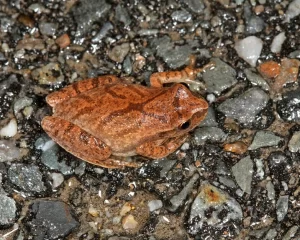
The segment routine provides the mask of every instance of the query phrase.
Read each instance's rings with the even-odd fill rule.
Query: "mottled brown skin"
[[[135,167],[140,166],[136,163],[125,161],[125,156],[141,155],[154,159],[165,157],[176,150],[185,140],[189,131],[195,128],[206,116],[208,105],[206,101],[193,95],[184,85],[177,83],[170,87],[162,87],[163,83],[178,82],[190,82],[203,69],[194,69],[190,65],[181,71],[164,72],[153,74],[150,79],[152,87],[148,87],[126,83],[122,80],[112,75],[98,77],[77,82],[47,96],[47,103],[53,107],[53,116],[48,116],[43,119],[42,126],[50,137],[70,153],[86,161],[106,168]]]

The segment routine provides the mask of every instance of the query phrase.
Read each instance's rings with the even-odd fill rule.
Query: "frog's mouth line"
[[[115,153],[115,151],[112,155],[112,156],[121,157],[121,158],[124,157],[129,157],[137,155],[135,150],[131,150],[133,151],[129,151],[124,153]]]

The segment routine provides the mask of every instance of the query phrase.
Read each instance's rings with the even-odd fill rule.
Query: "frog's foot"
[[[155,73],[150,76],[150,82],[151,86],[156,87],[161,87],[164,85],[162,84],[171,83],[182,83],[193,84],[204,85],[200,82],[196,82],[195,79],[198,73],[202,72],[215,66],[215,63],[212,62],[207,64],[201,68],[195,68],[195,60],[196,60],[195,56],[191,56],[189,66],[185,67],[183,70],[179,71],[172,71]]]
[[[165,157],[176,150],[178,148],[184,143],[188,135],[184,135],[179,137],[173,138],[164,142],[161,142],[161,140],[149,142],[143,144],[136,148],[136,153],[149,158],[156,159]]]
[[[104,75],[106,76],[95,77],[97,78],[92,78],[80,81],[78,81],[72,84],[67,86],[60,90],[52,93],[47,96],[46,100],[48,104],[52,107],[83,92],[85,92],[94,88],[108,84],[116,83],[120,81],[119,78],[113,75]]]

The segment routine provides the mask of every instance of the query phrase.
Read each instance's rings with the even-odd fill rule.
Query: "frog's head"
[[[177,120],[177,129],[178,133],[183,134],[188,132],[195,128],[205,117],[207,113],[208,109],[208,103],[204,99],[200,97],[196,97],[188,88],[181,84],[175,84],[172,88],[174,96],[174,103],[177,115],[178,115]]]

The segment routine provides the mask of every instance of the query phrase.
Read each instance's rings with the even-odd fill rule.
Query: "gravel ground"
[[[298,72],[300,64],[300,1],[232,0],[220,0],[216,1],[200,0],[137,1],[95,0],[40,1],[0,0],[0,230],[0,240],[45,239],[107,239],[111,240],[144,239],[154,240],[215,239],[300,239],[300,186],[299,182],[300,164],[300,93]],[[202,82],[206,89],[191,84],[190,90],[206,98],[210,106],[206,119],[190,134],[190,138],[174,153],[163,159],[154,161],[136,156],[131,159],[144,161],[143,167],[135,169],[110,170],[91,165],[80,160],[65,151],[51,140],[40,126],[41,119],[52,111],[45,101],[46,95],[76,81],[107,74],[112,74],[126,78],[137,84],[148,85],[151,73],[184,68],[193,54],[197,59],[196,63],[199,67],[209,62],[215,62],[215,67],[199,75],[197,80]]]

